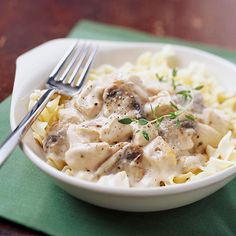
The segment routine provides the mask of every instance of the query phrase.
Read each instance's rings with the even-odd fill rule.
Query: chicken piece
[[[105,104],[104,109],[104,115],[107,117],[115,113],[118,115],[131,117],[132,118],[141,118],[143,115],[142,107],[141,103],[139,99],[123,81],[115,81],[112,86],[104,90],[103,99]]]
[[[102,176],[97,182],[97,184],[105,186],[118,187],[126,187],[126,188],[130,187],[129,184],[129,180],[125,171],[122,171],[115,174],[105,175],[107,176]]]
[[[76,109],[89,118],[94,118],[99,113],[101,109],[103,104],[102,101],[102,94],[104,90],[101,86],[100,86],[94,81],[88,81],[88,82],[79,95],[75,97],[75,105]]]
[[[131,144],[128,143],[127,145],[123,146],[120,150],[115,153],[106,161],[99,167],[95,173],[95,175],[100,176],[104,175],[115,174],[121,171],[125,171],[129,179],[130,185],[133,186],[144,176],[145,171],[143,163],[143,153],[141,148],[135,145]]]
[[[98,142],[100,141],[99,136],[99,132],[95,129],[92,127],[84,127],[80,125],[70,125],[67,131],[67,135],[70,146],[75,145],[78,143],[89,143]]]
[[[189,151],[194,147],[193,137],[194,137],[196,132],[195,129],[195,122],[191,121],[184,121],[186,120],[181,121],[181,127],[179,128],[177,127],[175,122],[174,122],[167,119],[162,122],[159,130],[159,134],[170,146],[175,152],[178,156],[188,152]]]
[[[100,116],[102,117],[97,116],[99,117],[94,119],[88,120],[87,120],[79,124],[81,127],[90,128],[94,129],[99,130],[103,127],[106,121],[107,120],[103,118],[105,117]]]
[[[159,81],[153,73],[152,71],[148,72],[146,71],[142,73],[139,73],[139,75],[143,83],[143,86],[146,91],[150,97],[155,96],[162,90],[169,90],[170,88],[170,86],[168,86],[168,83],[163,83]]]
[[[229,120],[227,116],[223,114],[220,110],[212,109],[206,109],[204,112],[205,119],[205,123],[207,124],[218,131],[221,135],[222,137],[228,132],[229,128]]]
[[[209,145],[213,147],[217,147],[218,144],[221,139],[222,136],[221,135],[217,130],[210,126],[205,124],[199,123],[197,123],[196,129],[197,137],[196,135],[197,143],[196,141],[194,142],[198,144],[196,145],[199,146],[200,146],[205,149],[207,145]]]
[[[155,126],[155,125],[150,124],[144,125],[141,126],[136,123],[134,123],[133,125],[132,123],[133,131],[133,137],[132,142],[136,145],[141,146],[141,147],[146,145],[152,140],[156,137],[158,136],[158,130]],[[148,136],[149,140],[145,139],[143,132],[149,133],[148,134]]]
[[[72,145],[65,154],[65,160],[68,165],[72,170],[75,173],[82,170],[91,171],[95,171],[98,167],[102,163],[110,156],[112,155],[113,151],[109,144],[102,142],[98,143],[85,143],[87,144],[77,143],[76,145]]]
[[[129,76],[125,82],[130,89],[134,93],[143,101],[141,102],[147,102],[149,99],[148,93],[147,93],[141,80],[138,76],[132,75],[133,76]]]
[[[155,116],[160,116],[165,115],[173,111],[174,111],[174,109],[171,104],[171,97],[168,91],[160,91],[157,96],[153,97],[150,103],[146,103],[144,107],[144,111],[147,116],[152,119],[154,118],[154,114],[152,113],[155,113]]]
[[[162,137],[158,136],[153,140],[148,145],[144,147],[144,157],[151,165],[152,166],[157,169],[161,172],[165,171],[176,166],[177,161],[176,160],[176,156],[174,151]]]
[[[179,164],[181,168],[183,173],[186,173],[191,172],[195,174],[197,174],[202,171],[202,167],[207,160],[206,156],[205,155],[197,154],[199,155],[191,156],[181,156],[178,161],[178,165]]]
[[[130,125],[126,125],[122,124],[118,121],[118,118],[113,115],[109,117],[108,122],[104,123],[106,124],[101,128],[100,133],[100,138],[101,140],[110,144],[126,141],[132,138],[132,129]]]
[[[61,123],[67,124],[69,123],[74,124],[78,124],[84,121],[84,118],[80,112],[76,109],[72,107],[68,107],[68,108],[59,109],[59,119]]]

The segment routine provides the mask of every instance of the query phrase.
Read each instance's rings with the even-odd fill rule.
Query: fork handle
[[[49,101],[51,97],[56,91],[55,89],[48,89],[42,96],[38,101],[23,119],[20,123],[12,132],[2,144],[1,143],[0,150],[0,168],[18,144],[22,138],[31,126],[33,123],[35,121],[46,106]]]

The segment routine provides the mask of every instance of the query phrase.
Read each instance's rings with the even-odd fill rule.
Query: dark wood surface
[[[236,0],[129,0],[35,0],[0,0],[0,102],[11,93],[14,80],[15,66],[15,61],[18,56],[24,52],[50,39],[66,36],[74,24],[81,19],[88,19],[116,25],[129,27],[155,34],[161,36],[168,36],[215,45],[236,50],[236,29],[235,31]],[[2,219],[0,222],[0,235],[42,235],[42,234],[11,222]]]

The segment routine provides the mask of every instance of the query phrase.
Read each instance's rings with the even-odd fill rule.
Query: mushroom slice
[[[104,89],[97,84],[96,82],[92,81],[88,81],[88,82],[79,95],[75,97],[75,105],[76,109],[89,118],[94,118],[100,111],[102,107],[102,94]]]
[[[102,142],[100,143],[88,143],[84,144],[80,143],[76,145],[72,145],[65,154],[65,160],[68,165],[72,170],[75,173],[82,170],[91,171],[95,171],[98,167],[102,163],[110,156],[112,155],[113,151],[109,144]]]
[[[128,116],[132,118],[140,118],[144,115],[143,114],[141,103],[139,97],[134,94],[129,87],[123,82],[125,81],[118,81],[118,80],[114,82],[112,86],[104,90],[103,99],[105,104],[104,109],[104,115],[107,117],[115,113],[119,115],[124,115]]]
[[[68,142],[66,133],[67,131],[67,127],[61,128],[57,125],[55,126],[53,126],[49,132],[46,138],[43,142],[43,147],[44,151],[48,154],[53,154],[53,156],[56,156],[61,158],[59,159],[63,159],[65,153],[69,147],[69,143]]]
[[[95,173],[95,175],[99,176],[113,174],[117,173],[121,171],[125,171],[126,172],[130,182],[130,185],[133,186],[139,181],[141,180],[144,175],[145,171],[142,161],[143,161],[143,153],[141,148],[135,145],[129,144],[127,144],[118,151],[115,153],[106,161],[99,167]]]

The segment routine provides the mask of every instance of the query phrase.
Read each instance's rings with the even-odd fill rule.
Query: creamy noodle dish
[[[153,53],[147,52],[139,56],[134,64],[127,62],[118,68],[108,65],[103,65],[96,69],[91,70],[86,83],[78,95],[68,98],[55,94],[42,113],[32,127],[34,137],[44,150],[48,164],[71,176],[105,186],[128,187],[160,187],[194,181],[216,173],[230,167],[236,163],[235,139],[236,135],[236,96],[223,90],[214,77],[207,70],[207,66],[198,62],[191,62],[185,67],[178,66],[178,59],[171,47],[165,47],[160,51]],[[31,108],[45,90],[36,90],[31,94],[29,108]]]

